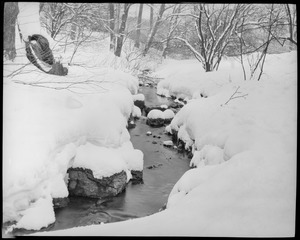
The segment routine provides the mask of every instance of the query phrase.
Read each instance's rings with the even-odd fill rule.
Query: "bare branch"
[[[230,96],[230,98],[223,104],[226,105],[230,102],[228,101],[230,101],[237,98],[243,98],[241,97],[245,98],[245,96],[249,95],[247,94],[236,96],[234,95],[239,94],[242,92],[238,92],[238,91],[240,87],[241,86],[238,86],[234,93]],[[223,106],[222,104],[221,106]]]

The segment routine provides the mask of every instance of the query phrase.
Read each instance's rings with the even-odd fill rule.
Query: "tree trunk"
[[[3,41],[4,39],[3,45],[4,55],[7,59],[12,60],[16,57],[15,40],[15,28],[16,24],[17,16],[19,12],[18,2],[6,2],[4,5],[4,18]]]
[[[169,42],[170,42],[170,38],[169,37],[166,41],[165,47],[164,47],[162,55],[163,58],[166,58],[168,50]]]
[[[152,29],[153,25],[153,4],[150,4],[150,21],[149,19],[150,23],[150,30],[149,33]]]
[[[151,31],[147,40],[145,48],[143,52],[144,57],[145,56],[150,48],[151,45],[153,41],[155,35],[158,29],[158,27],[161,21],[162,16],[165,10],[165,4],[161,4],[158,16],[156,21]]]
[[[138,16],[137,23],[136,38],[135,45],[133,45],[137,48],[139,48],[140,44],[140,35],[141,31],[140,31],[142,19],[143,8],[143,4],[140,4]]]
[[[114,5],[113,3],[109,3],[109,8],[110,18],[109,22],[110,32],[110,51],[114,51],[115,45],[115,38],[114,31],[115,27],[114,10]]]
[[[213,70],[212,65],[213,64],[209,62],[205,62],[205,71],[207,72],[211,72]]]
[[[75,40],[76,36],[76,32],[77,28],[75,24],[73,23],[72,22],[71,29],[70,38],[71,40]]]
[[[131,4],[124,4],[124,11],[122,17],[121,24],[118,35],[117,39],[117,43],[115,53],[116,56],[120,57],[121,55],[122,48],[123,44],[124,34],[126,26],[127,19],[129,10]]]

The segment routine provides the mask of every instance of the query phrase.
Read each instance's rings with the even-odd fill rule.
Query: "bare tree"
[[[216,4],[200,4],[194,6],[194,14],[188,14],[195,19],[195,27],[198,43],[196,48],[195,44],[191,44],[187,38],[182,36],[176,36],[175,38],[185,43],[186,45],[192,52],[198,61],[202,63],[203,67],[207,72],[213,70],[217,68],[224,54],[224,52],[230,40],[233,35],[236,28],[244,11],[246,11],[249,5],[243,4]]]
[[[240,24],[236,32],[236,36],[238,36],[239,42],[239,52],[242,66],[244,73],[244,80],[246,76],[243,58],[246,57],[250,68],[250,79],[257,77],[258,82],[263,74],[264,65],[267,54],[272,43],[274,42],[282,46],[286,40],[290,40],[290,37],[282,37],[287,31],[290,35],[290,29],[287,11],[282,4],[268,4],[252,8],[256,12],[252,14],[248,13],[244,15]],[[253,37],[255,37],[255,41],[252,41]],[[292,44],[296,44],[296,42]]]
[[[183,5],[181,4],[174,4],[172,12],[172,15],[170,15],[170,25],[169,30],[166,37],[162,42],[164,43],[164,45],[162,53],[162,57],[166,58],[167,52],[168,52],[169,44],[172,39],[174,33],[178,26],[180,22],[180,20],[178,20],[179,16],[178,13],[180,13]]]
[[[74,17],[75,16],[70,14],[68,10],[69,10],[67,5],[63,3],[47,3],[49,4],[44,4],[42,9],[41,10],[41,14],[45,17],[43,17],[41,22],[42,26],[46,28],[50,34],[50,36],[54,39],[66,25],[72,23]]]

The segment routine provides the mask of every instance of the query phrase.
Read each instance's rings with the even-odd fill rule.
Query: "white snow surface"
[[[164,119],[164,116],[162,111],[158,109],[153,109],[147,114],[147,118],[154,119],[159,119],[157,118]]]
[[[141,109],[138,107],[134,105],[133,111],[132,114],[133,117],[140,118],[142,115]]]
[[[144,94],[140,93],[138,94],[133,95],[133,99],[134,101],[138,100],[141,101],[145,101],[145,97]]]
[[[175,116],[174,112],[170,109],[165,109],[167,110],[162,111],[158,109],[153,109],[147,114],[147,118],[154,119],[159,119],[157,118],[166,119],[171,119]]]
[[[263,76],[260,81],[244,80],[241,67],[236,60],[229,58],[223,60],[217,72],[205,73],[197,60],[177,60],[167,59],[157,70],[155,74],[159,77],[165,77],[157,86],[157,94],[173,95],[189,101],[175,116],[166,131],[177,130],[179,136],[195,154],[190,164],[196,167],[187,171],[174,186],[169,196],[166,210],[141,218],[120,222],[87,226],[49,232],[39,232],[31,235],[84,236],[211,236],[234,237],[290,237],[295,235],[296,192],[297,110],[297,52],[267,55]],[[33,66],[26,66],[23,73],[10,78],[3,78],[3,221],[16,221],[15,227],[22,227],[28,229],[39,229],[47,226],[55,221],[52,201],[52,197],[63,197],[68,196],[66,170],[77,161],[76,156],[81,147],[93,145],[95,151],[114,156],[114,161],[106,166],[107,172],[97,172],[99,176],[112,173],[111,165],[114,169],[141,170],[143,165],[143,153],[133,148],[126,126],[127,120],[134,108],[132,95],[137,94],[138,80],[130,75],[109,66],[104,67],[99,64],[104,60],[95,55],[96,50],[88,46],[90,52],[81,50],[76,57],[77,61],[92,63],[96,66],[89,69],[78,66],[69,66],[69,73],[67,77],[46,76]],[[34,33],[41,33],[39,24],[26,28],[26,24],[21,24],[22,32],[25,36]],[[30,11],[38,12],[37,3],[20,3],[28,9],[18,16],[33,16]],[[15,66],[4,65],[4,76],[15,70]],[[239,86],[239,95],[246,96],[233,99],[226,103]],[[43,87],[35,87],[19,83],[31,83],[44,82]],[[17,57],[15,63],[29,63],[25,57]],[[98,170],[95,162],[100,160],[91,155],[90,164]],[[66,89],[54,90],[53,87],[69,86],[70,82],[77,83]],[[83,82],[88,79],[94,82]],[[68,51],[65,56],[72,55]]]
[[[125,169],[129,180],[131,176],[130,170],[141,170],[143,166],[143,153],[133,148],[127,128],[127,121],[134,109],[133,100],[133,95],[137,94],[138,84],[138,79],[130,74],[108,67],[101,66],[91,67],[73,65],[68,66],[69,72],[66,77],[44,74],[31,64],[25,67],[20,73],[10,77],[5,77],[14,71],[21,64],[28,63],[24,53],[24,47],[16,36],[17,53],[16,64],[4,64],[3,95],[3,222],[12,221],[16,222],[13,227],[38,230],[54,222],[55,218],[52,203],[53,198],[68,197],[68,184],[67,169],[72,166],[91,167],[98,178],[111,175]],[[39,21],[37,17],[39,3],[19,3],[20,10],[19,21],[23,37],[35,33],[41,33],[46,36],[40,29]],[[54,41],[47,37],[52,48]],[[89,56],[81,57],[83,61],[88,60]],[[26,17],[27,24],[23,22],[22,17]],[[91,155],[92,151],[96,155]]]
[[[84,235],[153,236],[182,236],[273,237],[280,237],[295,236],[296,167],[297,86],[297,52],[291,52],[277,55],[268,55],[266,60],[265,71],[260,81],[244,81],[243,77],[229,81],[208,94],[208,98],[197,98],[188,102],[176,115],[166,131],[181,130],[181,137],[193,149],[194,156],[190,164],[196,167],[187,171],[174,186],[169,196],[166,210],[157,213],[146,217],[121,222],[74,228],[67,230],[35,234],[39,235],[71,235],[75,236]],[[193,96],[193,92],[200,92],[204,89],[194,87],[184,82],[185,88],[178,87],[178,94]],[[226,105],[225,103],[240,85],[239,92],[249,95],[231,100]],[[201,67],[189,60],[186,64],[186,68],[195,71]],[[231,76],[238,75],[231,67],[232,63],[224,61],[223,68],[227,66]],[[174,72],[174,76],[178,74],[176,66],[177,60],[169,63]],[[203,73],[197,77],[205,79],[207,73]],[[183,61],[181,61],[181,69],[185,69]],[[173,89],[172,80],[168,88]],[[173,85],[177,86],[176,79]]]
[[[174,113],[171,109],[167,109],[163,111],[163,118],[166,119],[170,119],[174,118],[175,114]]]
[[[123,171],[128,172],[127,166],[125,162],[119,154],[113,149],[99,146],[89,143],[79,146],[76,153],[75,159],[71,167],[78,168],[89,169],[93,171],[93,176],[98,179],[100,179],[104,177],[108,177],[116,173]]]

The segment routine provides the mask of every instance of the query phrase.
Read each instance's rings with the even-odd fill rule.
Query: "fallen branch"
[[[82,84],[91,85],[95,87],[100,88],[104,91],[108,91],[108,89],[107,89],[100,85],[100,84],[104,82],[104,81],[87,80],[75,82],[54,82],[50,81],[46,82],[26,82],[18,80],[13,80],[14,83],[32,86],[34,87],[51,88],[49,89],[60,90],[67,90],[74,93],[79,93],[72,90],[72,89],[76,89],[89,90],[79,86],[77,86]],[[47,84],[57,84],[56,86],[50,85],[50,86]]]

